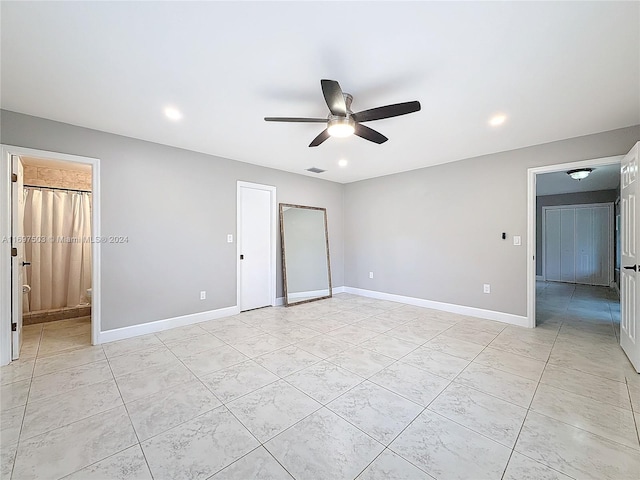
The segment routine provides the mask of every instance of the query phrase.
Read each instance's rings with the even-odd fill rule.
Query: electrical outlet
[[[227,242],[229,243],[233,243],[233,236],[232,234],[228,234],[227,237]]]
[[[373,272],[369,272],[369,278],[372,279],[374,278],[374,274]]]
[[[206,291],[201,291],[200,294],[200,300],[205,300],[206,298]]]
[[[484,284],[483,287],[483,292],[486,294],[490,294],[491,292],[491,288],[490,284]]]

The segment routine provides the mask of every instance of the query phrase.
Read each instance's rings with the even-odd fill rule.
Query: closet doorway
[[[613,280],[613,203],[598,204],[564,205],[542,208],[543,216],[542,230],[543,246],[543,280],[552,281],[591,285],[610,286]]]

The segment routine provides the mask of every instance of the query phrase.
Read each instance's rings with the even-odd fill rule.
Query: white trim
[[[99,339],[99,343],[104,343],[131,338],[142,335],[160,332],[174,328],[180,327],[231,316],[240,313],[239,306],[233,306],[219,309],[180,316],[111,330],[100,332]]]
[[[545,275],[536,275],[536,281],[545,281],[544,276]]]
[[[237,278],[236,301],[238,308],[241,308],[242,303],[241,298],[241,270],[240,257],[241,253],[240,248],[242,236],[241,209],[241,188],[249,188],[268,191],[270,193],[271,209],[271,252],[270,267],[271,271],[270,294],[271,306],[277,306],[276,291],[276,277],[277,273],[276,258],[276,246],[277,238],[276,234],[278,226],[276,188],[272,186],[242,181],[237,181],[236,208],[236,252]]]
[[[536,253],[536,175],[544,173],[548,173],[579,168],[587,168],[619,163],[624,155],[618,155],[575,162],[565,163],[532,168],[527,169],[527,183],[528,187],[527,198],[527,322],[527,326],[534,329],[536,325],[535,318],[536,284],[536,273],[535,257]]]
[[[100,237],[101,218],[100,213],[100,160],[96,158],[86,157],[2,144],[1,148],[0,167],[0,231],[11,232],[11,155],[24,156],[53,160],[59,160],[92,165],[92,238]],[[0,365],[7,365],[11,360],[11,300],[11,276],[10,251],[11,245],[7,243],[0,243]],[[91,332],[92,344],[98,344],[101,325],[101,294],[100,281],[101,243],[94,242],[92,248],[92,322]]]
[[[518,315],[466,306],[446,303],[411,297],[350,287],[344,287],[345,292],[366,297],[397,302],[438,310],[481,318],[523,327],[527,327],[527,317]]]

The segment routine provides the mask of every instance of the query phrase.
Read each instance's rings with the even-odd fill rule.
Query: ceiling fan
[[[412,101],[383,106],[354,113],[351,109],[352,95],[343,92],[338,82],[334,80],[322,79],[321,83],[322,91],[330,113],[327,118],[269,117],[265,117],[265,121],[280,122],[326,123],[327,127],[310,143],[309,147],[317,147],[331,136],[344,137],[354,134],[369,141],[379,144],[386,142],[388,138],[376,131],[362,124],[364,122],[373,121],[407,114],[419,111],[421,107],[419,101]]]

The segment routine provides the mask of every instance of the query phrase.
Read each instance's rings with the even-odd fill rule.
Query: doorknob
[[[31,266],[31,262],[24,262],[23,260],[22,265],[23,266]]]
[[[632,266],[625,266],[622,268],[630,270],[638,271],[638,265],[634,265]]]

